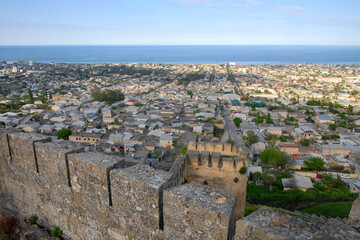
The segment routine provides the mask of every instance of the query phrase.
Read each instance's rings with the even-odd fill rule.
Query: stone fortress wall
[[[220,152],[190,150],[187,156],[178,156],[170,170],[166,172],[140,164],[125,169],[123,158],[92,152],[86,152],[81,146],[63,141],[50,142],[50,138],[42,135],[17,132],[8,133],[0,131],[0,217],[11,215],[26,218],[34,214],[38,214],[40,223],[46,227],[57,225],[62,229],[67,238],[79,240],[106,239],[233,239],[303,239],[302,236],[309,235],[308,239],[327,239],[335,234],[341,234],[342,239],[359,239],[360,235],[351,225],[360,230],[359,218],[360,200],[355,201],[347,223],[337,219],[325,220],[316,216],[309,215],[297,217],[295,213],[288,214],[264,208],[246,217],[236,221],[236,202],[238,198],[224,192],[232,187],[234,175],[244,163],[243,157],[237,158],[222,157]],[[224,180],[224,185],[216,180],[216,172],[223,172],[230,176]],[[191,182],[206,180],[212,188],[196,183],[185,183],[185,179]],[[223,188],[223,192],[213,188]],[[304,224],[304,229],[298,226]],[[192,176],[195,171],[199,172]]]
[[[64,141],[51,142],[49,137],[43,135],[18,132],[7,133],[0,132],[0,216],[15,215],[26,218],[34,214],[38,215],[42,224],[47,227],[58,225],[69,238],[76,239],[231,239],[235,234],[235,222],[234,217],[236,205],[234,196],[196,183],[183,184],[188,173],[186,161],[192,162],[194,157],[178,156],[169,172],[158,170],[142,164],[124,168],[124,160],[118,157],[92,152],[85,152],[82,146]],[[222,159],[222,167],[228,166],[226,159]],[[216,166],[215,153],[212,165]],[[241,165],[235,164],[237,169]]]

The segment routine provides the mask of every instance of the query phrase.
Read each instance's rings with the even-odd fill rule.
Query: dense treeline
[[[104,101],[110,104],[120,101],[124,100],[124,94],[120,91],[122,90],[112,90],[108,89],[101,91],[97,89],[91,92],[91,95],[94,99],[94,101],[98,101],[102,102]]]
[[[182,84],[186,86],[187,85],[192,81],[200,80],[205,78],[206,76],[206,74],[204,73],[188,73],[186,77],[178,80],[178,84],[180,85]]]

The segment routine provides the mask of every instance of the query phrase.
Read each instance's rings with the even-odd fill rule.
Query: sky
[[[210,0],[15,0],[0,0],[0,45],[360,45],[360,0]]]

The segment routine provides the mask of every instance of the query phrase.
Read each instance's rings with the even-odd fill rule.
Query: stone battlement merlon
[[[189,150],[188,153],[187,164],[194,166],[201,166],[202,168],[206,167],[212,169],[217,169],[223,171],[240,171],[241,167],[246,166],[246,160],[240,157],[222,157],[220,153],[218,152],[212,152],[212,153],[205,151]]]

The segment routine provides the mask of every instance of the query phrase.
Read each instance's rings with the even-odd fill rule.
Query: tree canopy
[[[259,157],[262,161],[263,163],[272,165],[275,167],[280,167],[278,166],[284,167],[288,158],[289,157],[280,151],[274,148],[269,148],[267,149],[266,149],[261,153]]]
[[[102,102],[104,101],[108,103],[109,104],[115,103],[115,102],[124,100],[124,94],[120,91],[122,90],[114,89],[116,90],[106,89],[102,91],[101,91],[97,89],[91,92],[91,96],[93,97],[95,101],[99,101]]]
[[[318,157],[313,157],[306,160],[304,162],[305,166],[310,170],[317,170],[317,171],[321,170],[325,170],[325,162],[322,158]]]
[[[241,125],[240,124],[242,121],[240,118],[236,117],[236,119],[235,117],[233,121],[235,125],[237,128]]]
[[[68,140],[70,135],[72,134],[72,131],[66,128],[63,128],[57,132],[56,135],[59,139],[61,139]]]
[[[247,132],[247,137],[243,136],[246,138],[244,139],[248,141],[247,142],[249,145],[257,143],[259,141],[258,136],[253,132],[255,131],[250,131],[252,130],[248,131]]]
[[[28,99],[29,103],[33,104],[34,102],[34,98],[31,90],[29,87],[28,94]]]
[[[47,91],[45,88],[42,88],[41,93],[41,100],[43,104],[47,102],[48,98]]]

